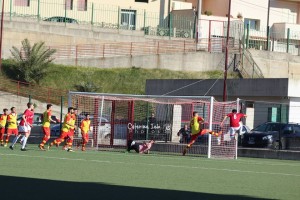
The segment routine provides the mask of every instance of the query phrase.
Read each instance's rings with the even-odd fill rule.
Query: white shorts
[[[30,131],[31,129],[32,128],[28,125],[23,125],[25,126],[19,126],[19,130],[18,128],[19,133],[26,133]]]
[[[228,133],[229,133],[231,138],[234,138],[238,130],[239,131],[241,127],[242,126],[238,127],[230,127],[228,131]]]

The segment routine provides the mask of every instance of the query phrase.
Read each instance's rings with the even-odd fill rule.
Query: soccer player
[[[4,146],[4,136],[6,127],[4,126],[6,126],[8,111],[8,109],[4,108],[3,111],[3,113],[0,118],[0,142],[1,146]]]
[[[27,108],[24,112],[22,116],[22,118],[19,125],[19,129],[18,134],[14,139],[10,148],[11,149],[13,150],[13,148],[17,141],[21,135],[22,133],[25,136],[22,143],[21,151],[26,151],[25,147],[27,142],[27,140],[30,135],[31,129],[33,122],[34,114],[33,109],[34,107],[32,103],[27,103]]]
[[[7,135],[5,141],[4,147],[6,147],[9,141],[10,136],[13,135],[17,136],[18,135],[17,118],[16,109],[17,108],[13,107],[9,110],[11,110],[11,112],[7,117],[7,121],[8,125],[7,130]]]
[[[68,113],[65,115],[64,120],[62,127],[61,133],[59,137],[60,138],[55,139],[53,142],[52,141],[48,147],[48,151],[54,144],[58,147],[60,143],[64,141],[67,138],[71,127],[75,127],[74,126],[72,123],[72,114],[74,113],[74,109],[73,107],[69,107],[68,109]]]
[[[56,123],[56,121],[51,119],[52,111],[52,104],[47,104],[47,110],[43,113],[42,118],[42,128],[44,135],[44,136],[41,143],[40,142],[39,147],[41,150],[45,150],[44,146],[50,138],[50,124],[51,122]]]
[[[193,118],[191,119],[190,124],[191,136],[190,141],[186,147],[183,151],[183,157],[187,152],[187,151],[195,142],[198,137],[199,136],[203,135],[207,133],[217,136],[218,136],[218,133],[216,133],[211,130],[207,129],[202,129],[201,131],[201,124],[204,123],[204,119],[202,117],[198,116],[198,112],[193,112]]]
[[[127,151],[130,152],[130,150],[135,150],[137,154],[138,153],[143,154],[143,153],[145,154],[149,154],[150,152],[150,150],[153,144],[154,144],[154,140],[152,140],[149,142],[144,142],[144,143],[140,145],[136,144],[136,142],[132,140],[128,140],[127,145]]]
[[[88,142],[89,138],[89,135],[88,135],[90,128],[90,116],[89,114],[85,114],[85,119],[83,120],[82,121],[80,126],[82,138],[82,151],[85,151],[85,147]]]
[[[246,117],[248,116],[242,113],[237,113],[237,110],[235,109],[233,109],[232,112],[226,115],[221,123],[221,127],[222,127],[224,122],[228,117],[230,120],[230,127],[228,131],[228,134],[230,134],[230,138],[232,139],[235,138],[237,131],[239,131],[241,127],[241,126],[240,122],[241,118]]]
[[[70,152],[74,151],[73,150],[72,147],[74,136],[76,125],[75,125],[78,112],[78,109],[77,108],[73,108],[74,112],[72,114],[72,118],[71,122],[72,126],[70,128],[68,135],[68,139],[66,141],[66,145],[62,148]]]

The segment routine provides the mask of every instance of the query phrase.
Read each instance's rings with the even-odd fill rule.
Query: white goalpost
[[[192,117],[192,113],[196,110],[205,121],[201,128],[209,129],[218,132],[226,133],[229,127],[228,123],[221,127],[220,124],[225,115],[238,105],[238,101],[226,102],[216,102],[213,97],[179,96],[160,96],[136,95],[94,93],[70,92],[68,105],[78,108],[77,125],[80,125],[80,121],[84,119],[85,114],[89,114],[91,119],[91,129],[89,135],[89,148],[100,150],[125,150],[129,138],[138,142],[150,140],[156,140],[151,151],[157,153],[181,155],[189,140],[180,143],[180,137],[177,133],[185,124],[188,125]],[[237,158],[237,141],[226,138],[226,134],[222,134],[217,137],[209,134],[200,136],[188,151],[187,155],[200,156],[204,156],[210,158]],[[74,143],[79,143],[81,136],[80,130],[78,130]]]

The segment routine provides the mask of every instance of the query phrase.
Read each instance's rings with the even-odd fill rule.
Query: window
[[[255,30],[259,30],[260,28],[260,20],[253,19],[249,19],[245,18],[244,23],[247,27],[248,23],[250,25],[250,29]]]
[[[122,29],[135,30],[136,22],[136,12],[137,11],[133,10],[122,9],[121,12],[121,25],[120,25]]]
[[[65,3],[65,9],[68,10],[73,10],[73,0],[66,0]]]
[[[78,6],[78,11],[87,11],[87,0],[78,0],[78,5],[77,8]]]
[[[299,125],[295,125],[294,128],[295,133],[300,133],[300,126]]]
[[[148,0],[135,0],[135,2],[137,2],[148,3],[150,1]]]
[[[24,6],[29,7],[30,5],[30,0],[16,0],[14,2],[16,7],[17,6]]]

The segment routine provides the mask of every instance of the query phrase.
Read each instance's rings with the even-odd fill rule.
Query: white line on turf
[[[148,166],[163,167],[181,168],[192,169],[211,170],[220,171],[235,172],[239,173],[243,173],[262,174],[270,175],[283,176],[287,176],[300,177],[300,174],[279,173],[265,172],[254,171],[244,170],[240,170],[221,168],[213,168],[193,166],[174,165],[170,165],[146,163],[137,163],[127,162],[117,161],[97,160],[80,159],[72,158],[57,157],[43,156],[33,156],[29,155],[9,154],[4,154],[0,153],[1,156],[10,156],[25,157],[34,158],[53,159],[59,160],[78,161],[90,162],[101,163],[117,164],[138,165]]]

